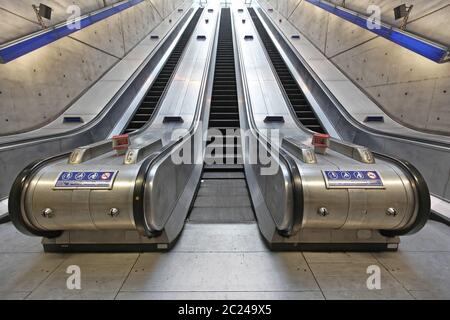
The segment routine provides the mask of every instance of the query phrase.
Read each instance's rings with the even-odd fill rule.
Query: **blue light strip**
[[[0,63],[7,63],[33,51],[49,44],[100,21],[125,10],[138,4],[145,0],[128,0],[112,6],[81,17],[77,20],[72,20],[45,30],[37,32],[31,35],[0,47]],[[76,22],[80,22],[80,29],[71,29],[69,26]]]
[[[346,20],[378,35],[431,60],[438,63],[442,63],[449,60],[449,49],[443,46],[426,40],[394,27],[383,23],[381,23],[379,29],[373,29],[368,27],[369,18],[338,6],[336,6],[327,2],[318,0],[305,0],[308,2]]]

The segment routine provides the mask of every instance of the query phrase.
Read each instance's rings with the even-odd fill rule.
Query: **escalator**
[[[255,11],[253,8],[248,8],[250,15],[263,43],[269,57],[276,72],[276,74],[287,96],[291,106],[295,113],[297,118],[303,126],[315,132],[322,133],[326,133],[318,118],[315,114],[311,106],[283,59],[278,50],[265,29]]]
[[[143,100],[124,131],[124,133],[131,133],[143,127],[152,117],[174,72],[182,54],[203,11],[203,8],[199,8],[189,23],[170,55],[164,66],[159,73],[157,77],[146,94]]]
[[[205,162],[199,190],[188,221],[196,223],[233,223],[254,221],[254,216],[245,178],[244,172],[241,141],[234,51],[230,8],[222,8],[221,12],[213,87],[211,100],[208,139],[206,150]]]

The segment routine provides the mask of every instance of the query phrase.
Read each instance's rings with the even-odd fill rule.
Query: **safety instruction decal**
[[[377,171],[366,171],[362,170],[358,171],[353,171],[335,170],[333,171],[322,171],[328,189],[329,188],[383,188],[384,186],[383,182],[380,175]]]
[[[69,171],[65,171],[60,173],[53,189],[111,189],[118,171],[103,171],[87,172]]]

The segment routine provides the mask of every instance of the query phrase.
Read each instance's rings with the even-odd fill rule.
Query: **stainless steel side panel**
[[[123,159],[117,159],[116,163],[92,164],[73,167],[74,171],[118,171],[115,181],[111,190],[79,189],[55,190],[53,188],[61,172],[71,170],[65,163],[60,163],[46,167],[33,178],[26,192],[25,199],[25,211],[29,219],[37,226],[45,230],[68,230],[111,229],[134,229],[134,223],[132,207],[133,188],[138,166],[129,166],[125,168],[119,164]],[[43,217],[42,212],[49,207],[53,213],[52,217]],[[119,210],[118,216],[110,217],[110,211],[113,207]]]
[[[267,208],[278,230],[284,232],[288,230],[290,234],[306,229],[329,229],[356,230],[363,229],[378,230],[383,229],[388,230],[404,228],[413,222],[417,211],[417,197],[407,175],[391,163],[378,159],[373,163],[364,163],[350,156],[329,149],[325,155],[316,154],[317,164],[306,164],[285,150],[286,156],[294,159],[300,174],[301,194],[294,194],[295,190],[292,186],[293,172],[262,177],[257,166],[252,166],[260,192],[264,195]],[[311,147],[312,133],[301,127],[293,116],[285,96],[280,87],[257,32],[252,23],[241,24],[241,19],[252,20],[245,9],[245,13],[238,13],[234,10],[234,22],[240,26],[236,30],[236,40],[240,53],[242,75],[248,111],[249,126],[259,133],[260,139],[269,140],[269,130],[278,130],[280,139],[272,142],[272,146],[281,147],[281,141],[285,136]],[[326,187],[323,170],[354,170],[378,171],[383,181],[383,187],[378,189],[360,188],[348,188],[338,189]],[[268,123],[264,121],[266,116],[283,116],[284,123]],[[300,200],[302,207],[288,206],[289,199]],[[253,35],[254,39],[249,41],[244,39],[244,35]],[[395,215],[387,214],[389,208],[395,209]],[[320,208],[325,208],[326,214],[319,214]],[[288,220],[290,225],[285,225]],[[286,204],[282,205],[283,200]]]
[[[130,79],[117,93],[105,109],[96,118],[86,125],[78,129],[52,136],[47,136],[6,144],[0,146],[0,174],[2,178],[0,182],[0,199],[7,197],[10,191],[11,185],[15,178],[24,167],[33,161],[72,150],[77,147],[95,142],[106,138],[119,120],[124,116],[125,110],[131,106],[133,107],[133,102],[136,96],[141,90],[143,86],[149,85],[148,80],[155,68],[159,67],[160,62],[174,41],[192,17],[194,11],[192,7],[184,15],[162,43],[156,48],[154,53],[146,59],[143,64]]]
[[[301,79],[297,79],[299,83],[304,83],[303,90],[309,93],[320,107],[321,112],[317,114],[326,116],[327,121],[343,140],[366,146],[372,150],[381,153],[388,154],[398,159],[403,159],[413,164],[423,175],[432,194],[449,201],[450,197],[450,146],[445,138],[441,141],[437,140],[438,136],[421,133],[414,135],[414,131],[404,127],[396,133],[394,129],[387,133],[361,124],[339,103],[332,93],[313,71],[304,58],[299,55],[285,37],[269,19],[265,13],[258,10],[258,14],[265,22],[282,50],[282,55],[288,58]],[[402,135],[406,131],[410,135]]]
[[[82,162],[72,164],[66,160],[48,165],[37,172],[25,190],[23,213],[34,227],[39,230],[137,230],[141,231],[135,219],[137,214],[144,214],[148,228],[153,232],[163,230],[175,209],[179,215],[172,225],[179,225],[179,219],[184,220],[189,208],[188,199],[182,200],[186,207],[183,216],[177,202],[186,193],[184,189],[192,187],[192,178],[200,174],[201,161],[194,164],[173,162],[172,155],[185,147],[193,158],[195,144],[191,143],[193,135],[202,129],[200,121],[204,113],[203,109],[206,100],[205,87],[210,75],[210,59],[215,39],[218,17],[217,11],[210,13],[204,10],[174,74],[174,79],[169,85],[166,98],[162,102],[152,122],[130,136],[130,150],[144,150],[149,147],[148,156],[136,162],[126,162],[126,155],[120,155],[115,151],[99,152]],[[61,173],[66,171],[83,172],[94,172],[109,171],[117,173],[111,189],[100,190],[89,188],[83,189],[75,187],[58,189],[53,188]],[[134,194],[138,179],[147,159],[155,159],[150,163],[149,171],[144,171],[145,178],[144,193]],[[185,120],[181,123],[164,123],[164,116],[181,114]],[[136,212],[136,200],[144,200],[144,212]],[[197,41],[196,33],[207,35],[206,41]],[[178,136],[172,134],[179,131],[186,140],[180,140]],[[211,22],[207,24],[203,21],[206,15]]]
[[[411,187],[405,176],[398,175],[392,168],[385,164],[379,164],[371,166],[371,170],[382,172],[382,178],[384,185],[384,189],[328,189],[321,170],[332,170],[329,165],[317,165],[319,166],[301,165],[300,172],[302,177],[303,195],[305,199],[302,226],[306,228],[360,229],[394,229],[404,227],[411,217],[413,211],[411,207],[415,202]],[[339,168],[345,170],[364,170],[368,167],[351,166]],[[394,208],[398,211],[396,216],[388,216],[385,211],[389,208]],[[318,210],[323,207],[327,208],[330,213],[326,216],[318,215]]]

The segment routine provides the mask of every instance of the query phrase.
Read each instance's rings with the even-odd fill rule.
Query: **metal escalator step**
[[[309,103],[306,99],[301,89],[295,80],[281,55],[259,19],[253,8],[248,8],[249,13],[259,34],[265,48],[270,58],[272,64],[276,71],[277,76],[278,76],[283,87],[299,120],[308,128],[314,131],[323,132],[325,131],[320,124]]]
[[[209,172],[214,171],[212,172],[223,171],[230,171],[241,172],[244,170],[244,166],[241,164],[224,164],[218,165],[220,164],[216,164],[212,165],[205,165],[204,168],[204,172]]]
[[[226,208],[247,207],[251,207],[250,199],[247,192],[242,195],[233,195],[235,196],[221,195],[198,196],[194,203],[194,208],[202,207],[217,208]]]
[[[233,172],[227,171],[229,172],[204,172],[202,178],[203,179],[241,179],[245,178],[245,176],[243,172]]]
[[[237,100],[235,95],[229,96],[231,95],[227,95],[221,94],[222,95],[217,94],[215,95],[213,95],[212,98],[213,101],[226,101],[235,100],[237,104]]]
[[[142,107],[140,107],[138,111],[140,113],[147,113],[151,114],[155,109],[155,107],[148,108]]]
[[[127,127],[124,131],[126,133],[132,132],[146,124],[151,119],[157,104],[160,99],[162,94],[166,88],[169,81],[178,63],[195,26],[196,26],[203,10],[203,8],[198,8],[194,16],[188,24],[178,42],[175,46],[151,87],[149,89],[144,100],[141,104]]]
[[[299,120],[303,123],[301,124],[308,125],[318,125],[319,123],[317,119],[315,117],[311,118],[307,118],[299,117]]]
[[[240,125],[239,120],[229,119],[210,119],[209,124],[210,127],[220,128],[224,128],[237,127]]]
[[[223,120],[230,119],[235,120],[235,119],[239,120],[239,113],[235,112],[223,113],[216,112],[215,108],[214,111],[210,113],[210,119],[219,120]]]
[[[318,124],[316,125],[306,125],[304,126],[311,130],[316,131],[323,129],[320,127],[322,126]]]
[[[220,208],[211,208],[195,207],[192,211],[189,218],[189,222],[194,223],[237,223],[254,222],[254,216],[253,211],[251,207]]]

